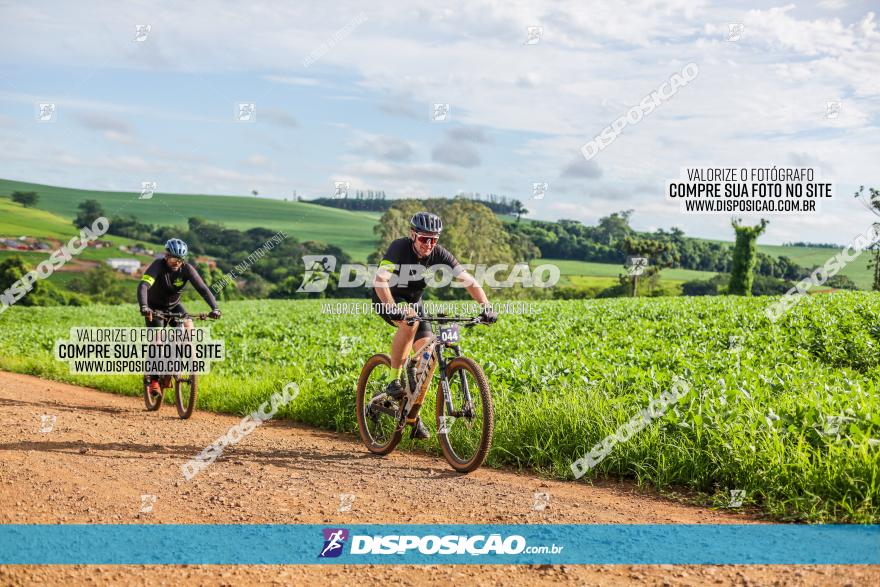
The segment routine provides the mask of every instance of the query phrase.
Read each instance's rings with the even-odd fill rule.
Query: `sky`
[[[536,219],[575,219],[590,224],[614,211],[633,209],[632,224],[637,230],[678,227],[693,236],[732,240],[731,216],[683,214],[663,193],[684,167],[811,167],[834,184],[834,194],[815,215],[774,215],[761,242],[772,244],[795,241],[848,243],[876,218],[852,196],[861,185],[880,187],[880,34],[876,2],[831,0],[809,3],[670,1],[652,2],[585,2],[449,1],[280,3],[251,0],[244,2],[0,2],[0,177],[76,188],[139,191],[143,181],[154,181],[158,192],[250,195],[279,198],[332,196],[335,181],[348,181],[352,190],[384,190],[389,197],[451,196],[461,192],[493,193],[519,199]],[[699,65],[699,75],[588,161],[579,148],[690,62]],[[50,123],[37,120],[41,103],[56,104]],[[252,121],[238,121],[239,104],[255,104]],[[449,104],[446,120],[433,120],[434,104]],[[532,184],[547,182],[547,194],[535,199]],[[829,116],[827,102],[840,103],[836,115]],[[731,23],[742,24],[740,35],[730,36]]]

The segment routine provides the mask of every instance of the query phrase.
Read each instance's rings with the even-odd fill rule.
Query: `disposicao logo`
[[[319,558],[328,558],[337,557],[342,554],[344,545],[350,535],[348,529],[334,528],[326,528],[322,530],[324,538],[323,548],[319,555]]]

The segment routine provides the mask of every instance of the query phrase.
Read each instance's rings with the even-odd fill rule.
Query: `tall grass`
[[[604,475],[628,477],[660,488],[687,487],[721,503],[732,489],[746,490],[746,504],[755,505],[777,519],[822,522],[877,522],[880,509],[880,399],[878,392],[880,325],[876,322],[880,301],[868,292],[809,297],[774,326],[762,314],[773,298],[679,298],[536,302],[537,316],[503,316],[496,326],[465,331],[463,349],[482,364],[492,384],[496,417],[494,445],[487,464],[525,467],[560,478],[573,478],[569,466],[671,386],[673,376],[685,378],[692,391],[628,442],[620,443],[583,481]],[[341,432],[355,432],[354,388],[361,364],[374,352],[387,352],[393,330],[375,316],[322,315],[320,301],[250,301],[225,304],[223,318],[212,327],[225,341],[229,359],[202,380],[199,408],[239,414],[247,413],[290,380],[301,387],[301,396],[279,415]],[[13,308],[0,316],[0,367],[131,395],[140,394],[139,376],[72,376],[51,355],[54,342],[73,326],[129,326],[141,323],[134,307],[101,306],[80,308]],[[423,408],[433,415],[432,401]]]

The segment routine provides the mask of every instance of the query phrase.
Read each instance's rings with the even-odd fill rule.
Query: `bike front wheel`
[[[150,376],[144,376],[143,383],[143,393],[145,406],[148,411],[157,411],[161,406],[163,397],[161,393],[155,396],[154,396],[149,392],[150,380]]]
[[[362,370],[357,384],[356,395],[357,420],[361,438],[368,450],[373,454],[384,455],[391,453],[399,443],[402,437],[402,430],[398,430],[402,407],[400,401],[396,401],[385,395],[385,388],[393,375],[390,358],[387,354],[377,354],[369,358]]]
[[[482,465],[491,447],[494,425],[494,414],[491,393],[487,379],[481,367],[471,359],[464,357],[456,357],[447,364],[446,375],[452,407],[451,412],[447,404],[442,379],[438,387],[436,408],[438,439],[445,458],[456,472],[471,473]]]
[[[192,373],[187,376],[182,375],[174,377],[174,382],[176,397],[176,405],[178,414],[181,419],[188,419],[192,414],[196,404],[198,388],[198,377],[196,373]]]

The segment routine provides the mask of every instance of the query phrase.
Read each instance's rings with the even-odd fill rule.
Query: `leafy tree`
[[[659,279],[659,271],[665,268],[673,266],[679,262],[679,256],[673,244],[657,240],[645,239],[635,239],[627,235],[622,241],[622,249],[627,256],[642,257],[647,259],[651,262],[638,277],[649,280],[652,293]],[[621,285],[626,285],[631,277],[620,275]],[[633,296],[638,295],[635,286],[637,276],[633,276]]]
[[[96,219],[105,215],[105,211],[99,202],[93,199],[82,201],[78,206],[78,212],[76,217],[73,222],[76,227],[81,228],[85,226],[90,226]]]
[[[841,274],[837,274],[829,278],[825,283],[826,286],[838,289],[855,290],[859,289],[857,284],[852,279],[845,275]]]
[[[108,231],[110,234],[127,237],[135,240],[148,241],[153,240],[153,226],[151,225],[139,222],[132,214],[125,216],[115,216],[111,218]]]
[[[880,291],[880,243],[872,243],[868,248],[873,251],[873,258],[869,260],[868,266],[874,270],[872,290],[876,291]],[[866,204],[874,213],[880,215],[880,190],[873,188],[869,188],[869,195]],[[859,190],[854,194],[856,198],[861,198],[864,194],[864,186],[860,186]],[[877,231],[879,223],[874,223],[873,228]]]
[[[45,280],[36,279],[33,283],[31,290],[15,303],[19,305],[28,306],[64,305],[71,303],[80,305],[87,302],[81,298],[67,294],[59,290]],[[19,255],[14,255],[0,262],[0,292],[3,292],[32,270]]]
[[[514,258],[510,247],[508,234],[502,223],[490,209],[480,203],[462,198],[456,198],[442,208],[441,216],[444,220],[444,229],[442,240],[461,262],[477,264],[514,263]]]
[[[763,275],[755,275],[751,288],[751,295],[781,295],[787,292],[792,286],[792,282],[779,279],[774,277]]]
[[[225,280],[225,274],[216,265],[212,268],[206,263],[196,263],[197,269],[208,287],[218,301],[228,301],[243,298],[234,279]],[[214,284],[218,284],[215,290]]]
[[[733,256],[729,293],[733,295],[751,296],[752,292],[752,285],[754,278],[753,272],[757,259],[757,237],[763,233],[768,223],[767,219],[762,219],[757,226],[741,226],[741,219],[736,219],[731,222],[736,234],[736,239]]]
[[[682,294],[685,296],[695,296],[718,295],[723,294],[730,276],[720,274],[706,280],[693,280],[687,281],[682,284]]]
[[[70,290],[89,296],[95,303],[110,304],[116,304],[135,301],[135,286],[122,278],[118,273],[105,263],[99,263],[96,267],[70,281],[69,286]]]
[[[529,210],[524,207],[520,200],[516,199],[518,200],[513,200],[512,207],[513,205],[513,212],[516,217],[517,224],[521,221],[521,216],[529,213]]]
[[[9,288],[12,284],[21,279],[29,270],[23,259],[19,255],[14,255],[0,262],[0,291],[4,291]],[[35,286],[39,283],[35,281]]]
[[[12,201],[19,203],[26,208],[35,206],[39,198],[37,192],[33,191],[24,192],[22,191],[13,191],[11,195]]]
[[[616,242],[625,238],[633,233],[632,229],[629,225],[630,217],[634,211],[630,209],[625,211],[617,212],[599,219],[598,231],[606,244],[612,245]]]

